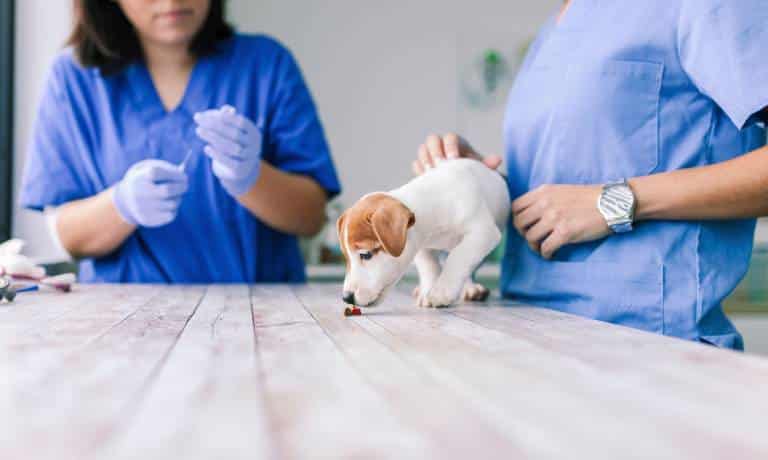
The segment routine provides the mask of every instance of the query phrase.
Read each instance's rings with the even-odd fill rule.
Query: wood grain
[[[60,366],[45,375],[44,380],[25,386],[15,386],[8,412],[12,423],[0,436],[0,446],[9,446],[7,451],[0,452],[1,458],[85,458],[106,440],[131,408],[176,341],[177,337],[193,313],[204,291],[201,287],[169,287],[163,287],[164,295],[147,299],[136,312],[67,357]],[[101,303],[104,298],[84,296],[80,302]],[[10,371],[15,375],[23,370],[14,368]],[[28,450],[34,451],[34,456],[27,454]],[[108,289],[102,294],[110,295]]]
[[[379,308],[364,310],[362,317],[344,318],[339,285],[259,285],[165,286],[77,286],[73,294],[42,293],[20,297],[18,305],[0,307],[0,459],[256,458],[263,459],[581,458],[600,459],[631,458],[768,459],[768,440],[764,427],[768,412],[768,360],[504,301],[437,310],[418,309],[403,289],[395,289]]]
[[[223,455],[230,459],[271,458],[275,456],[270,440],[256,355],[248,285],[210,287],[153,381],[147,395],[142,398],[136,413],[125,420],[114,441],[102,451],[107,458],[166,458],[205,459]]]
[[[430,446],[421,433],[402,429],[395,412],[386,399],[373,388],[350,364],[348,360],[322,328],[304,308],[291,289],[278,286],[256,286],[253,291],[253,302],[256,336],[270,415],[276,430],[276,442],[281,453],[287,458],[392,458],[394,447],[399,458],[429,458]]]
[[[297,295],[309,312],[354,368],[375,391],[385,398],[394,409],[403,429],[423,436],[422,443],[428,446],[428,458],[507,458],[521,454],[512,437],[508,437],[486,419],[473,406],[445,387],[418,366],[412,366],[395,350],[369,332],[373,320],[367,316],[351,318],[342,316],[343,305],[335,299],[340,297],[338,286],[329,286],[296,288]]]

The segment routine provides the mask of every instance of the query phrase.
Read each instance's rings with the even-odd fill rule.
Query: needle
[[[186,167],[188,163],[191,158],[194,151],[193,149],[189,149],[182,162],[178,166],[180,171],[185,172],[186,172]]]

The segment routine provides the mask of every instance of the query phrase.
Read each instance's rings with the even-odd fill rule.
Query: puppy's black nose
[[[348,304],[351,305],[355,305],[355,301],[354,292],[344,291],[342,297],[343,301]]]

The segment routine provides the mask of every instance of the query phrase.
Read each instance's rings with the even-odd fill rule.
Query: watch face
[[[600,209],[606,219],[610,221],[626,220],[631,219],[633,211],[635,198],[630,188],[625,185],[609,186],[604,190],[600,200]]]

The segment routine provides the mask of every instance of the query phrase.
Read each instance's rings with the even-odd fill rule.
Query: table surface
[[[404,291],[395,291],[382,306],[353,318],[343,318],[338,285],[213,285],[209,286],[83,285],[70,294],[43,293],[20,295],[15,305],[0,304],[0,459],[132,458],[151,459],[194,458],[262,459],[277,458],[591,458],[697,458],[768,458],[768,360],[503,301],[438,310],[417,309]]]

